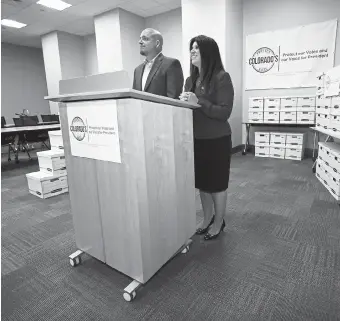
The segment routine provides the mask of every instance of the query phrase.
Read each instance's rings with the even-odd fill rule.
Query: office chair
[[[39,121],[38,116],[36,115],[32,116],[27,116],[25,117],[29,118],[35,122],[35,125],[38,125]]]
[[[31,159],[31,157],[28,150],[28,145],[31,144],[35,143],[39,143],[39,142],[46,146],[47,149],[50,149],[48,145],[46,143],[49,139],[48,133],[47,130],[35,130],[33,131],[29,131],[25,132],[24,136],[24,140],[22,143],[26,152],[28,155],[29,159]],[[38,125],[38,117],[36,116],[28,116],[24,117],[21,118],[23,118],[24,126],[31,126]]]
[[[4,128],[6,124],[6,121],[4,116],[1,116],[1,128]]]
[[[22,117],[18,117],[20,118],[13,118],[13,121],[15,125],[15,127],[20,127],[24,126],[24,122]]]
[[[54,114],[52,115],[51,116],[51,121],[54,121],[60,123],[59,115],[55,114]]]
[[[51,122],[52,120],[51,116],[53,115],[41,115],[42,121],[45,122]]]
[[[14,153],[15,157],[16,163],[18,163],[18,151],[13,147],[15,144],[15,139],[17,134],[13,133],[2,133],[1,136],[1,145],[4,146],[8,146],[8,160],[10,163],[11,159],[11,151]]]

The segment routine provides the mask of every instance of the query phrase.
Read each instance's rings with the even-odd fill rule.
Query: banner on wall
[[[121,163],[120,143],[119,138],[117,112],[117,108],[116,101],[108,100],[103,101],[75,102],[67,109],[67,115],[69,127],[69,132],[71,152],[73,156],[119,163]]]
[[[307,25],[295,28],[255,34],[246,36],[246,83],[245,90],[280,88],[311,87],[316,86],[317,83],[316,74],[323,71],[328,70],[334,66],[334,59],[336,38],[337,20],[326,21],[326,22]]]

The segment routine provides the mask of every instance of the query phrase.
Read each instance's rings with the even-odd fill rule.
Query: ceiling
[[[41,36],[55,30],[62,31],[82,36],[93,34],[94,30],[93,16],[97,15],[106,11],[119,7],[143,17],[151,16],[172,10],[181,6],[181,0],[63,0],[73,6],[62,11],[55,10],[36,4],[37,0],[1,0],[1,19],[12,19],[27,24],[26,27],[19,29],[1,26],[1,41],[18,45],[37,47],[41,47]]]

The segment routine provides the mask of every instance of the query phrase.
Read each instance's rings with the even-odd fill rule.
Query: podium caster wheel
[[[246,152],[244,151],[242,151],[242,155],[246,155]]]
[[[80,257],[75,257],[74,259],[70,259],[70,263],[72,267],[74,267],[78,266],[81,262],[81,261]]]
[[[136,297],[136,293],[135,291],[131,293],[131,294],[127,292],[124,292],[123,297],[125,300],[125,301],[130,302]]]
[[[8,162],[11,162],[11,158],[8,158]]]
[[[186,246],[181,252],[182,254],[186,254],[189,250],[189,246]]]

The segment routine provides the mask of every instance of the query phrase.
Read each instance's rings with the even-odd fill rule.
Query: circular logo
[[[278,62],[278,57],[273,50],[267,47],[263,47],[256,50],[256,51],[250,59],[249,57],[249,65],[251,65],[254,69],[255,70],[260,73],[265,73],[272,69],[276,62]]]
[[[75,117],[72,121],[70,128],[70,130],[75,138],[76,139],[79,141],[82,141],[85,137],[87,131],[87,127],[84,122],[80,117]]]

